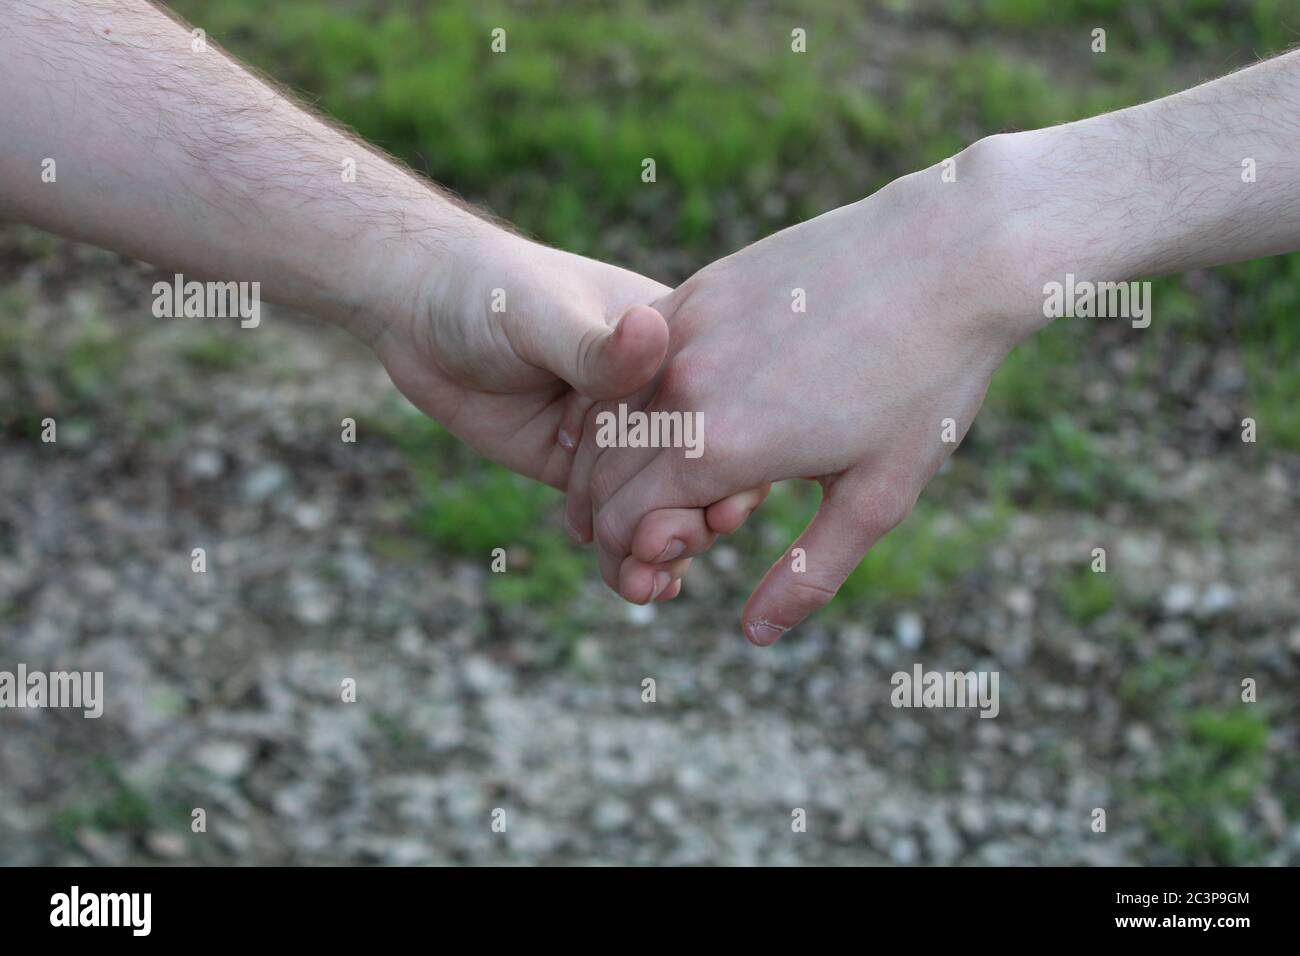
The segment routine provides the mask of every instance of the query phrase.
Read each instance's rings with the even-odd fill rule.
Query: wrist
[[[1053,321],[1046,315],[1049,289],[1104,282],[1118,283],[1169,270],[1179,239],[1174,230],[1152,228],[1168,217],[1151,198],[1157,189],[1143,160],[1133,157],[1129,135],[1115,113],[1070,124],[984,138],[969,149],[982,203],[993,216],[983,218],[1002,263],[1000,277],[1020,303],[1017,316],[1023,337]]]
[[[891,205],[908,213],[913,225],[913,243],[926,270],[935,269],[934,282],[942,291],[935,306],[976,337],[995,341],[1007,351],[1047,323],[1042,310],[1042,274],[1046,268],[1033,207],[1026,204],[1020,183],[1025,147],[1018,134],[1000,134],[979,140],[950,159],[897,180],[881,192],[893,194]]]
[[[972,264],[987,281],[969,283],[969,300],[988,332],[1006,337],[1012,346],[1052,322],[1047,305],[1049,290],[1078,282],[1125,281],[1143,274],[1155,237],[1142,237],[1134,224],[1116,220],[1116,202],[1101,203],[1110,153],[1118,148],[1108,116],[1073,124],[984,137],[955,157],[957,187],[947,194],[948,222],[959,237],[959,261]],[[923,172],[938,179],[940,166]]]
[[[396,332],[404,349],[415,324],[433,321],[443,326],[472,296],[470,289],[483,264],[500,255],[501,247],[514,236],[430,191],[428,198],[413,209],[400,234],[391,231],[374,233],[360,242],[364,255],[348,281],[357,294],[340,296],[345,311],[335,319],[345,328],[377,351],[381,342]]]

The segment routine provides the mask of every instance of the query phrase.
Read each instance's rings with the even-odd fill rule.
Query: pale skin
[[[971,426],[994,372],[1013,347],[1044,325],[1044,287],[1073,273],[1078,280],[1120,281],[1300,250],[1300,52],[1294,52],[1164,99],[1068,125],[982,140],[955,158],[955,181],[945,181],[942,164],[901,178],[868,198],[783,231],[708,266],[656,304],[672,328],[668,360],[657,380],[626,401],[635,408],[702,412],[706,437],[703,457],[687,460],[679,449],[597,448],[586,431],[569,482],[569,516],[585,538],[594,534],[605,579],[627,597],[645,599],[653,570],[645,566],[668,541],[667,517],[686,515],[741,488],[814,475],[825,489],[820,510],[800,538],[775,562],[744,607],[743,630],[753,644],[768,645],[830,600],[873,543],[903,520],[956,443],[943,441],[944,421],[953,420],[958,441]],[[791,311],[793,289],[805,290],[807,313]],[[707,546],[700,522],[686,555]],[[793,549],[803,549],[807,570],[797,572]]]
[[[559,488],[566,487],[584,414],[592,398],[629,393],[647,383],[663,362],[669,334],[663,317],[645,305],[667,294],[668,287],[633,272],[531,242],[483,218],[384,155],[336,128],[248,72],[206,38],[197,45],[190,28],[145,0],[24,0],[0,17],[0,87],[7,95],[0,117],[0,216],[121,252],[197,279],[259,281],[264,298],[341,325],[370,346],[410,401],[486,456],[520,473]],[[714,508],[720,527],[735,528],[761,496],[744,490]],[[675,597],[689,557],[655,565],[664,582],[655,599]]]

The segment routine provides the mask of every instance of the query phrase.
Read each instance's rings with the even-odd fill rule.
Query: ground
[[[268,308],[261,328],[150,315],[152,269],[9,225],[0,244],[0,665],[104,670],[109,706],[97,722],[54,711],[0,711],[0,862],[487,863],[1300,863],[1300,593],[1300,330],[1300,260],[1292,257],[1156,281],[1151,329],[1066,321],[1020,349],[1000,373],[971,435],[907,521],[872,553],[834,604],[798,633],[764,651],[743,642],[738,614],[750,587],[793,538],[816,502],[812,486],[782,488],[743,532],[694,565],[682,599],[649,612],[623,604],[600,583],[592,557],[563,539],[558,496],[489,467],[401,402],[371,355],[341,332]],[[271,28],[255,3],[177,4],[219,38],[389,148],[548,240],[678,281],[700,264],[785,223],[846,201],[995,129],[1057,121],[1174,89],[1290,42],[1277,4],[1223,4],[1200,15],[1172,5],[1050,4],[894,4],[854,19],[825,3],[808,33],[825,58],[763,67],[789,36],[744,5],[708,29],[682,6],[579,18],[561,5],[448,5],[425,22],[405,4],[285,5]],[[1001,713],[892,708],[890,675],[920,661],[927,670],[998,670]],[[491,73],[476,45],[502,10],[516,57]],[[1093,21],[1110,26],[1111,59],[1093,59],[1086,42]],[[642,191],[640,157],[659,154],[659,193]],[[492,548],[508,549],[507,573],[490,571]],[[58,442],[40,441],[43,418],[58,421]],[[342,419],[356,419],[357,443],[340,441]],[[1245,417],[1258,421],[1257,442],[1241,441]],[[343,679],[356,680],[356,704],[340,700]],[[191,832],[194,809],[206,810],[207,833]]]

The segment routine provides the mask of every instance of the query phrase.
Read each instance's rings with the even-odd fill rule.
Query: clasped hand
[[[775,481],[814,477],[823,487],[823,502],[809,527],[774,563],[744,608],[743,631],[754,644],[768,645],[830,599],[871,546],[908,514],[922,489],[970,427],[995,369],[1029,326],[1034,299],[1003,264],[1017,259],[993,222],[981,222],[968,190],[943,182],[932,169],[899,180],[867,199],[779,232],[701,270],[672,292],[634,273],[518,240],[511,255],[481,256],[467,301],[487,303],[492,289],[505,290],[507,308],[459,323],[445,314],[415,325],[423,334],[393,337],[379,348],[399,388],[456,434],[511,468],[567,490],[566,518],[573,538],[595,544],[604,581],[630,602],[643,603],[675,597],[692,558],[744,523]],[[617,413],[675,412],[700,418],[704,440],[694,456],[681,447],[598,441],[602,413]]]

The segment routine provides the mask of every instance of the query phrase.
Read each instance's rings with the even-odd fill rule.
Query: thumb
[[[910,509],[891,504],[891,497],[874,497],[860,487],[856,491],[842,478],[826,488],[819,510],[803,533],[767,573],[746,604],[742,617],[744,632],[751,643],[761,646],[770,645],[812,613],[829,603],[847,578],[878,539],[899,523]]]
[[[639,305],[629,308],[611,329],[602,321],[576,316],[567,320],[551,339],[546,351],[547,367],[581,394],[593,399],[611,399],[630,395],[649,382],[658,372],[666,356],[669,342],[669,329],[662,314],[650,306]]]

